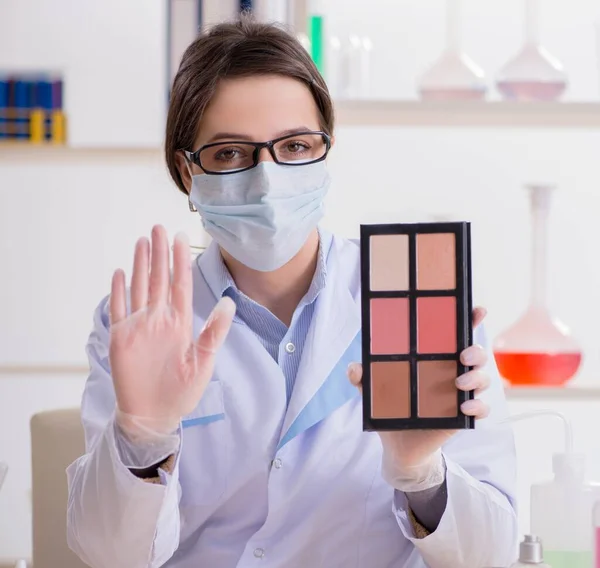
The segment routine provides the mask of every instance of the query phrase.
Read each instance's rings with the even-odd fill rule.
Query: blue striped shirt
[[[237,287],[224,263],[217,246],[210,247],[203,255],[203,261],[198,264],[207,283],[216,298],[228,295],[236,304],[236,320],[246,325],[258,338],[267,351],[280,367],[286,382],[287,402],[289,402],[294,385],[305,341],[313,316],[316,299],[325,285],[327,272],[326,260],[333,240],[331,233],[319,231],[319,249],[317,265],[311,285],[294,312],[289,328],[270,311],[241,292]]]

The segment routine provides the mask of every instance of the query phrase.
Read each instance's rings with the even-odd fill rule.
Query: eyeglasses
[[[300,166],[319,162],[325,159],[331,147],[331,139],[326,133],[319,131],[303,131],[265,142],[259,143],[244,141],[232,141],[218,142],[205,145],[195,152],[183,151],[187,159],[201,168],[206,174],[215,175],[223,175],[236,173],[254,168],[258,165],[261,149],[266,148],[276,163],[291,166]]]

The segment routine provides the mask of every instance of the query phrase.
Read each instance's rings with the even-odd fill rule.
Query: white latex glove
[[[383,458],[382,471],[384,479],[397,490],[405,492],[423,491],[439,485],[445,480],[445,467],[441,451],[442,446],[457,432],[453,430],[406,430],[378,432],[383,445]],[[455,380],[458,389],[465,391],[474,390],[476,394],[488,388],[490,383],[490,378],[482,369],[487,361],[486,351],[480,346],[474,345],[461,352],[461,361],[466,365],[474,368]],[[479,419],[485,418],[489,412],[488,406],[481,400],[476,399],[463,402],[461,409],[464,414]],[[362,378],[362,365],[358,363],[351,363],[348,369],[348,375],[351,382],[360,389]],[[482,322],[487,312],[484,308],[475,308],[473,312],[473,326],[475,327]]]
[[[383,451],[382,462],[382,476],[385,481],[396,490],[406,493],[413,492],[422,491],[440,486],[445,480],[446,470],[441,450],[440,448],[420,464],[408,465],[403,462],[402,456],[388,451]]]
[[[166,231],[162,226],[155,226],[152,232],[152,252],[147,238],[141,238],[136,245],[131,286],[131,314],[127,315],[125,277],[123,270],[117,270],[113,276],[110,303],[110,337],[109,356],[117,403],[116,422],[122,433],[136,446],[154,448],[153,453],[173,447],[179,437],[177,433],[181,418],[197,406],[213,373],[215,354],[227,335],[235,312],[235,305],[230,298],[222,298],[215,307],[197,341],[193,341],[192,279],[189,244],[186,235],[180,234],[175,237],[173,249],[173,274],[171,279],[169,264],[169,244]]]

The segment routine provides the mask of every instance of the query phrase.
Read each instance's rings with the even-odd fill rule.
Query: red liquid
[[[582,355],[576,352],[553,354],[539,353],[495,352],[494,356],[501,376],[513,385],[522,386],[559,386],[564,384],[575,375],[581,363]]]

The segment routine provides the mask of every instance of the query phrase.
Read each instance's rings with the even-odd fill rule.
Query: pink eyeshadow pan
[[[446,353],[455,353],[457,348],[456,327],[456,297],[446,297],[421,297],[417,299],[417,350],[419,354]]]
[[[410,343],[409,336],[409,304],[407,298],[377,298],[371,300],[371,328],[370,332],[371,338],[371,354],[405,354],[409,352]]]

